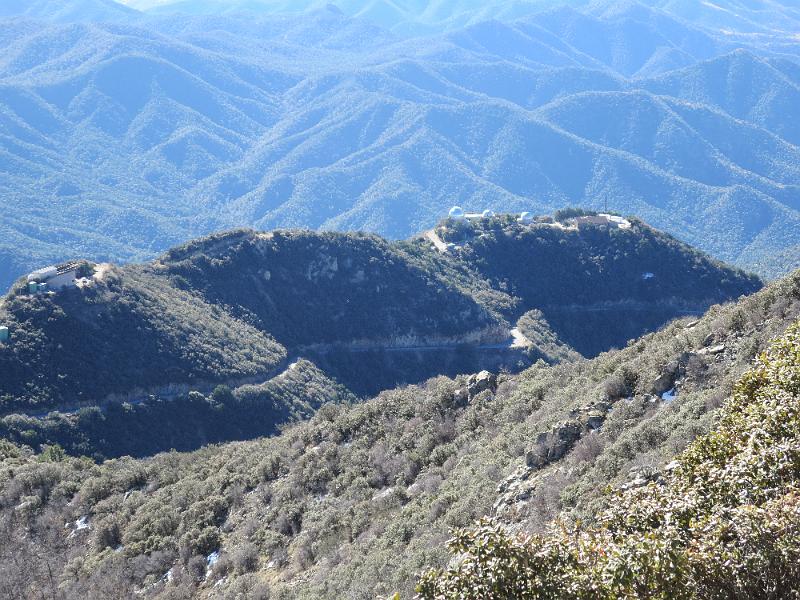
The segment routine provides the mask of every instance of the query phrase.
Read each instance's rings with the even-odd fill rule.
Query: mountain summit
[[[358,393],[369,393],[443,373],[469,372],[497,362],[541,359],[551,362],[593,355],[655,329],[676,316],[702,313],[710,306],[758,290],[760,280],[716,262],[637,220],[582,214],[522,222],[514,214],[445,220],[439,227],[407,242],[390,242],[374,235],[358,234],[239,230],[204,238],[173,249],[149,264],[122,266],[75,263],[66,280],[42,270],[15,284],[0,308],[0,323],[8,328],[10,340],[0,346],[2,410],[36,412],[112,402],[129,397],[140,398],[177,386],[239,385],[268,379],[285,369],[289,359],[309,358]]]

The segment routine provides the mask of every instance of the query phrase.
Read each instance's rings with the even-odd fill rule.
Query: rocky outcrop
[[[697,355],[702,356],[713,356],[724,353],[727,347],[723,344],[719,345],[711,346],[700,350],[696,352]]]
[[[496,392],[498,384],[497,375],[485,370],[473,375],[468,378],[466,387],[459,388],[454,393],[454,399],[457,405],[464,405],[483,392],[488,391],[492,393]]]
[[[570,418],[553,426],[549,431],[538,433],[534,447],[526,455],[526,465],[530,468],[538,469],[563,457],[583,435],[600,429],[613,405],[612,402],[597,401],[570,412]]]
[[[498,498],[493,508],[494,514],[503,514],[514,507],[525,503],[531,498],[542,475],[537,472],[546,466],[563,458],[584,435],[597,433],[601,428],[613,404],[605,401],[597,401],[572,411],[568,420],[553,425],[550,430],[541,432],[537,435],[532,448],[526,454],[526,462],[507,478],[498,487]]]
[[[563,457],[574,445],[580,438],[585,429],[579,420],[569,420],[553,426],[550,431],[538,433],[534,446],[526,455],[526,465],[531,468],[538,469]]]
[[[623,491],[643,487],[651,483],[663,484],[662,472],[657,469],[650,467],[638,467],[629,470],[627,481],[617,487],[618,490]]]
[[[680,359],[672,361],[663,368],[660,375],[654,380],[651,387],[652,393],[658,396],[674,387],[674,383],[679,376],[683,365],[685,362],[685,358],[681,357]]]
[[[488,390],[494,393],[497,388],[497,375],[485,370],[477,374],[470,376],[467,383],[467,392],[470,398],[473,398],[482,392]]]

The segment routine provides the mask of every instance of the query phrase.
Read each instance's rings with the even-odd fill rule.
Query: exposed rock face
[[[477,374],[472,376],[468,379],[467,390],[470,399],[482,392],[488,390],[494,393],[497,388],[497,376],[494,374],[484,370]]]
[[[454,400],[457,406],[462,406],[466,404],[478,395],[485,391],[489,391],[493,394],[496,392],[498,384],[497,375],[485,370],[473,375],[468,378],[466,387],[457,389],[454,393]]]
[[[677,361],[673,361],[666,366],[662,371],[661,375],[653,381],[652,388],[652,392],[656,395],[660,396],[664,392],[674,387],[674,383],[678,376],[680,368],[680,363]]]
[[[569,420],[554,425],[550,431],[539,433],[536,439],[535,447],[526,454],[526,464],[528,468],[538,469],[563,457],[584,434],[600,429],[612,407],[612,402],[597,401],[575,410],[571,411]]]
[[[651,467],[640,467],[629,470],[627,481],[616,488],[622,491],[642,487],[652,482],[659,484],[663,483],[662,472]]]
[[[526,464],[520,467],[498,486],[498,499],[493,508],[494,514],[503,514],[517,505],[526,503],[532,496],[542,476],[538,471],[549,464],[563,458],[585,434],[595,434],[602,426],[613,404],[607,401],[597,401],[572,411],[568,420],[556,424],[549,431],[541,432],[537,435],[534,446],[526,455]]]
[[[726,346],[723,344],[718,345],[700,349],[696,354],[701,356],[712,355],[717,355],[722,353],[726,350]]]
[[[465,406],[469,401],[469,396],[467,388],[458,388],[454,393],[454,401],[456,406]]]
[[[540,468],[549,463],[560,459],[569,451],[580,438],[586,427],[578,420],[570,420],[554,425],[549,432],[542,432],[537,436],[535,447],[526,454],[526,463],[529,468]]]
[[[591,411],[586,415],[585,420],[585,425],[588,429],[595,430],[599,429],[602,425],[605,420],[606,416],[605,412],[595,411]]]

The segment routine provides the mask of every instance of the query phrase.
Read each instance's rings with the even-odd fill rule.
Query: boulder
[[[593,403],[588,406],[591,407],[592,411],[596,411],[606,413],[612,408],[612,404],[608,402],[602,401],[598,401]]]
[[[650,483],[663,484],[663,479],[660,471],[652,467],[644,466],[631,469],[628,475],[628,481],[619,486],[618,489],[623,491],[631,489],[643,487]]]
[[[604,422],[606,417],[606,412],[596,411],[597,410],[587,413],[583,419],[583,421],[586,427],[591,430],[595,430],[600,428]]]
[[[485,391],[490,390],[493,394],[497,388],[497,376],[485,370],[477,374],[470,376],[467,383],[467,391],[470,399]]]
[[[453,395],[454,403],[457,407],[465,406],[468,402],[470,397],[467,388],[460,388],[455,391]]]
[[[575,420],[571,420],[556,425],[548,432],[538,434],[535,447],[526,454],[526,465],[531,468],[540,468],[549,463],[560,459],[569,451],[580,438],[585,428],[584,424]]]
[[[697,355],[704,356],[713,355],[717,355],[723,353],[727,347],[723,344],[713,346],[701,349],[697,353]]]
[[[680,363],[677,361],[673,361],[664,367],[660,376],[653,381],[652,388],[652,392],[658,396],[659,396],[664,392],[674,387],[674,383],[678,376],[680,368]]]

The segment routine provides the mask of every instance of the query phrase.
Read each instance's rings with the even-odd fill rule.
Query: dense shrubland
[[[103,597],[110,590],[140,590],[153,597],[365,598],[398,592],[411,596],[419,572],[429,567],[444,567],[448,560],[445,544],[451,529],[468,527],[484,515],[498,514],[524,531],[543,531],[555,516],[590,523],[608,502],[603,490],[629,482],[631,470],[652,473],[716,423],[716,411],[755,357],[800,314],[800,274],[773,285],[735,305],[716,307],[697,324],[684,319],[623,349],[591,360],[553,366],[540,363],[517,376],[503,376],[496,392],[486,391],[464,400],[465,378],[442,378],[385,393],[361,405],[324,405],[311,419],[269,439],[215,446],[187,454],[162,454],[143,461],[120,459],[97,465],[48,449],[37,457],[24,448],[5,446],[0,478],[0,566],[6,587],[22,598],[52,585],[47,570],[53,571],[57,597]],[[539,433],[561,422],[583,406],[601,401],[614,403],[599,432],[580,438],[562,459],[534,470],[527,500],[520,498],[497,512],[498,487],[523,467]],[[662,401],[656,392],[666,384],[678,389],[674,400]],[[217,549],[221,557],[206,576],[205,557]],[[89,529],[76,530],[75,521],[87,515]],[[31,565],[24,572],[14,568],[16,560]]]
[[[0,438],[37,448],[56,445],[72,456],[88,456],[96,460],[125,456],[147,456],[169,449],[181,451],[194,450],[204,445],[226,441],[250,439],[277,433],[281,425],[309,418],[322,404],[354,401],[354,397],[340,385],[328,378],[310,363],[300,360],[283,373],[260,385],[244,385],[232,390],[222,384],[206,395],[196,391],[170,399],[153,396],[138,404],[111,403],[104,407],[86,407],[69,414],[54,412],[43,418],[31,417],[18,414],[5,416],[0,421]]]
[[[754,291],[761,284],[757,279],[721,265],[638,222],[630,232],[595,228],[578,233],[539,226],[521,227],[506,215],[464,225],[473,229],[467,243],[455,253],[439,253],[423,239],[391,243],[375,235],[291,231],[259,232],[240,230],[207,237],[173,249],[153,263],[114,268],[93,285],[52,295],[30,297],[19,282],[0,307],[0,321],[11,328],[11,342],[0,346],[0,411],[42,413],[48,409],[97,404],[112,394],[146,396],[152,389],[174,384],[195,389],[268,378],[288,357],[326,352],[341,382],[365,394],[443,373],[457,373],[485,366],[455,354],[439,372],[414,357],[387,361],[370,357],[385,368],[368,387],[363,385],[364,373],[356,368],[363,357],[348,354],[352,346],[378,350],[395,346],[440,345],[454,349],[504,342],[520,316],[535,339],[530,355],[551,362],[575,356],[568,347],[588,355],[620,345],[688,311],[701,311],[711,304]],[[656,274],[653,280],[641,279],[646,270]],[[503,366],[516,369],[517,359]]]
[[[208,238],[171,250],[158,263],[176,283],[199,291],[212,303],[231,307],[247,316],[286,346],[294,347],[306,345],[367,341],[391,341],[404,338],[433,339],[465,339],[484,329],[499,325],[499,321],[447,276],[427,268],[427,264],[411,261],[391,243],[375,235],[276,231],[264,234],[248,231],[239,231]],[[469,283],[477,286],[474,275]]]
[[[569,231],[544,224],[522,225],[516,222],[513,215],[501,215],[491,218],[465,222],[444,221],[441,226],[445,231],[456,225],[465,228],[464,242],[458,251],[459,257],[497,288],[521,299],[524,304],[541,308],[554,305],[598,303],[621,300],[649,302],[680,299],[688,304],[699,301],[721,301],[757,290],[761,285],[757,278],[723,264],[636,219],[630,229],[602,226],[590,226],[578,231]],[[652,274],[652,278],[643,278],[646,273]]]
[[[267,334],[232,316],[222,309],[208,304],[195,294],[174,288],[162,278],[154,277],[139,266],[113,270],[91,286],[67,289],[57,294],[29,296],[16,286],[0,308],[0,322],[7,324],[11,332],[11,342],[0,345],[0,411],[28,410],[38,412],[61,405],[72,406],[100,401],[110,394],[126,395],[138,389],[144,390],[175,383],[225,382],[269,375],[286,357],[286,350]]]
[[[594,355],[613,346],[622,346],[629,340],[656,329],[675,316],[694,311],[702,312],[712,303],[725,301],[756,291],[761,285],[758,279],[726,266],[635,219],[630,230],[602,226],[586,228],[580,231],[567,231],[544,224],[519,225],[510,214],[492,218],[469,221],[446,220],[439,229],[445,237],[454,230],[460,243],[458,256],[496,289],[502,290],[517,300],[518,307],[538,308],[564,341],[585,355]]]
[[[485,521],[476,529],[458,531],[448,545],[459,561],[451,570],[427,573],[419,585],[419,597],[426,600],[465,598],[567,599],[598,598],[795,598],[800,587],[800,321],[760,357],[756,366],[739,381],[715,428],[691,444],[658,480],[609,498],[609,508],[599,514],[594,525],[557,526],[543,535],[528,537],[516,536],[496,524]]]

